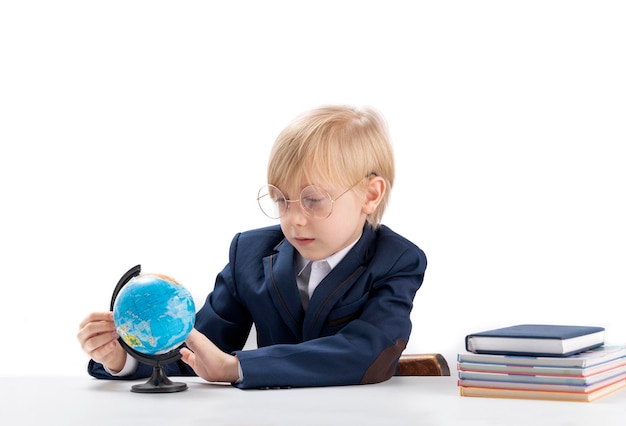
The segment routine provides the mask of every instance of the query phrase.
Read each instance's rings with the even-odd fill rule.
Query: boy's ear
[[[365,197],[364,202],[362,208],[362,212],[368,215],[374,213],[379,203],[381,202],[386,190],[386,181],[382,177],[378,176],[372,176],[368,178],[367,186],[365,192]]]

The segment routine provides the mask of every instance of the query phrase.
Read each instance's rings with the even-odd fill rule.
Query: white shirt
[[[298,287],[304,308],[306,309],[309,301],[313,293],[317,286],[325,277],[345,256],[356,243],[360,237],[360,235],[355,241],[346,247],[326,258],[315,261],[311,261],[305,258],[298,253],[296,258],[297,282]]]

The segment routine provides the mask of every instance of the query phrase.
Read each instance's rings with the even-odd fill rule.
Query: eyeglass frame
[[[332,214],[335,200],[336,201],[351,190],[358,185],[365,179],[375,174],[373,173],[368,176],[362,178],[357,182],[348,188],[334,199],[326,190],[316,185],[308,185],[301,190],[299,199],[290,200],[283,196],[285,195],[279,188],[274,185],[270,184],[263,185],[259,190],[257,196],[257,201],[263,214],[271,219],[279,219],[285,215],[288,212],[290,203],[298,202],[305,215],[310,218],[322,220],[327,219]],[[313,216],[309,209],[305,208],[302,202],[302,193],[309,188],[315,188],[320,190],[320,192],[325,193],[331,203],[328,215],[324,217]],[[266,213],[266,211],[261,207],[261,200],[262,196],[259,195],[263,188],[272,188],[278,191],[282,195],[286,205],[285,212],[277,217],[273,217]],[[269,192],[268,194],[263,196],[269,196]]]

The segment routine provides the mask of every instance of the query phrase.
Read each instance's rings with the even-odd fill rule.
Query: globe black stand
[[[170,393],[183,391],[187,389],[187,384],[179,382],[172,382],[165,373],[162,367],[164,365],[178,360],[182,357],[179,351],[180,347],[172,350],[164,354],[156,355],[149,355],[140,353],[133,349],[120,337],[118,340],[121,346],[132,356],[139,361],[153,366],[153,372],[151,377],[146,383],[134,385],[130,388],[132,392],[145,393]],[[141,266],[137,265],[125,273],[119,281],[113,293],[110,310],[113,311],[115,300],[121,289],[133,278],[139,275],[141,271]]]

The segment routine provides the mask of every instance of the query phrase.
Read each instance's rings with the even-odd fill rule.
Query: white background
[[[91,311],[108,309],[113,286],[127,269],[140,263],[145,271],[171,275],[191,290],[200,306],[226,262],[229,242],[236,232],[271,224],[256,207],[256,191],[265,180],[265,164],[275,136],[296,114],[321,104],[340,103],[377,106],[387,118],[397,156],[397,181],[384,222],[422,247],[430,260],[425,281],[415,300],[413,333],[407,351],[444,353],[452,366],[467,333],[525,322],[604,325],[609,342],[626,343],[624,304],[625,227],[626,7],[622,1],[282,1],[105,1],[22,1],[0,3],[0,225],[1,329],[0,374],[85,374],[86,357],[75,338],[79,322]]]

